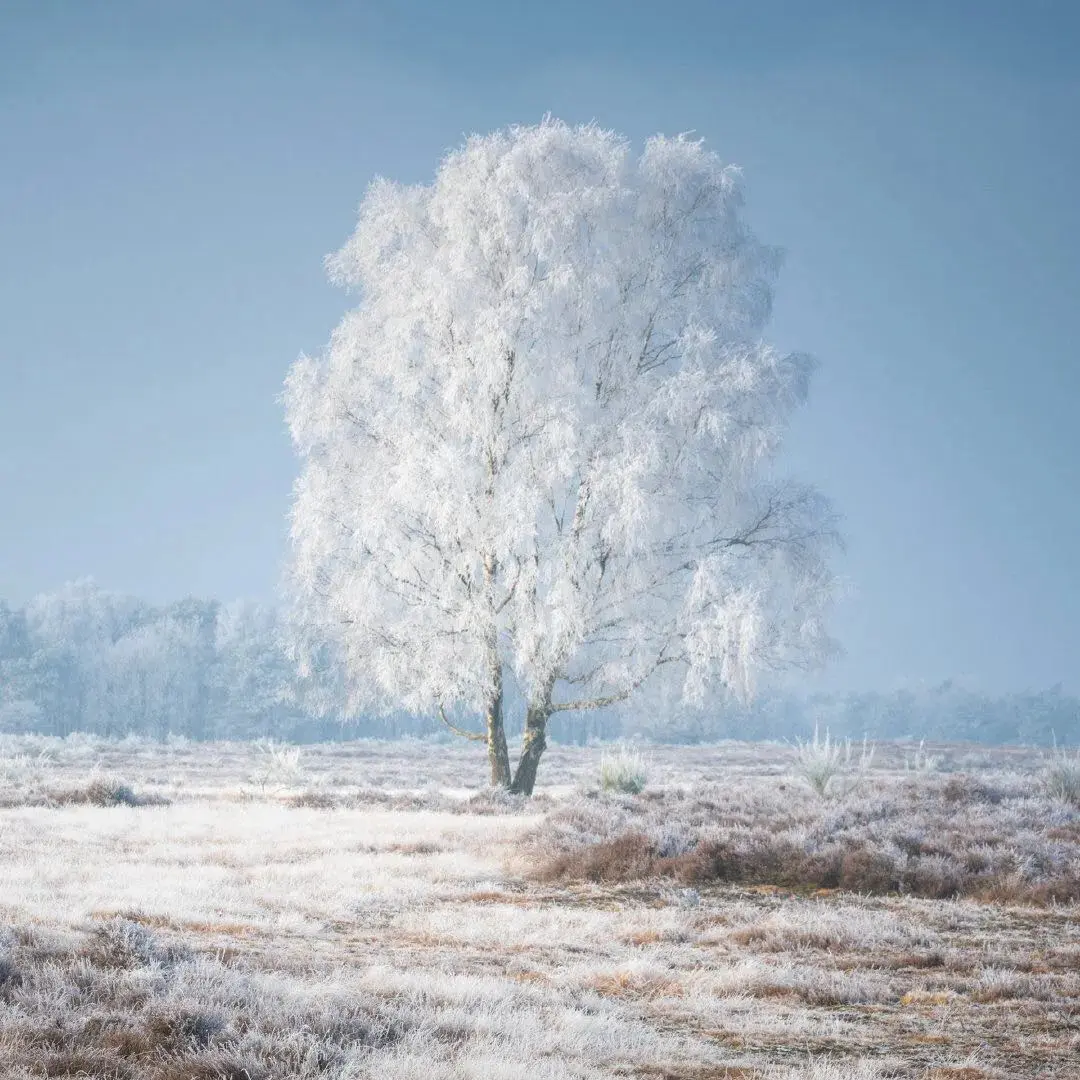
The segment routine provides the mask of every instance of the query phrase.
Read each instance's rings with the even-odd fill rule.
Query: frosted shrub
[[[61,806],[79,805],[101,807],[115,807],[119,806],[138,807],[166,805],[167,800],[155,794],[144,795],[137,793],[130,785],[117,778],[92,770],[83,782],[67,787],[49,789],[47,796],[49,804]]]
[[[603,791],[612,791],[628,794],[638,794],[643,790],[647,782],[647,765],[643,756],[638,752],[621,745],[615,751],[605,751],[601,758],[600,767],[600,785]]]
[[[132,806],[140,805],[140,799],[129,785],[114,779],[102,777],[95,777],[82,787],[58,793],[55,798],[62,803],[85,804],[102,807],[123,805]]]
[[[847,794],[871,765],[875,747],[864,739],[860,756],[855,759],[851,739],[834,742],[827,728],[823,739],[816,724],[812,740],[796,739],[796,774],[806,781],[819,796],[828,797],[833,780],[842,777],[847,781],[840,793]]]
[[[40,782],[42,758],[32,758],[26,754],[14,754],[10,756],[0,756],[0,781],[12,784],[27,784]]]
[[[663,828],[657,838],[656,845],[657,855],[662,858],[675,858],[691,852],[697,845],[699,837],[695,830],[689,827],[684,822],[677,822]]]
[[[1047,792],[1050,797],[1058,799],[1080,806],[1080,750],[1071,755],[1064,750],[1055,749],[1055,753],[1045,769],[1045,783]]]
[[[251,782],[257,784],[264,792],[268,786],[276,787],[294,786],[304,780],[305,772],[301,759],[302,755],[301,748],[278,743],[271,739],[257,741],[254,746],[259,756],[259,764],[250,777]]]

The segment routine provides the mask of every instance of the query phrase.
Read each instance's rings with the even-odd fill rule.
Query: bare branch
[[[440,702],[437,710],[439,718],[446,727],[456,734],[465,738],[471,741],[482,742],[487,742],[487,734],[467,731],[458,727],[451,722],[447,716],[444,708]]]
[[[610,694],[591,699],[573,702],[553,703],[551,707],[551,712],[580,711],[594,710],[617,704],[630,698],[651,676],[660,667],[669,663],[680,662],[682,657],[660,657],[650,669],[631,684],[623,689]]]

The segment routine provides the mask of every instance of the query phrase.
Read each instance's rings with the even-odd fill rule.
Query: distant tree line
[[[63,735],[78,731],[113,737],[182,735],[195,740],[273,738],[304,742],[339,738],[429,736],[445,731],[437,719],[400,713],[387,716],[352,715],[340,669],[329,659],[302,678],[288,650],[288,627],[281,609],[256,603],[187,599],[163,606],[104,590],[90,581],[79,581],[14,608],[0,600],[0,732]],[[644,715],[609,710],[553,716],[549,731],[554,742],[579,743],[629,736],[688,743],[726,738],[780,739],[807,734],[816,723],[838,736],[1039,744],[1080,744],[1080,700],[1059,688],[994,696],[952,682],[891,692],[804,695],[768,692],[746,706],[731,701],[703,710],[658,709]]]
[[[637,733],[649,739],[689,743],[721,739],[778,740],[807,735],[817,726],[837,737],[918,740],[999,744],[1078,746],[1080,742],[1080,699],[1065,692],[1060,685],[1046,690],[994,695],[948,680],[938,684],[883,692],[856,692],[832,694],[765,694],[749,704],[728,703],[721,709],[702,714],[688,714],[664,725],[625,718],[623,734]]]
[[[341,738],[345,696],[331,667],[301,680],[286,647],[286,629],[281,612],[274,607],[244,601],[229,603],[191,598],[162,606],[100,589],[91,581],[80,581],[36,598],[17,610],[0,600],[0,732],[31,732],[62,736],[78,730],[113,737],[136,735],[163,739],[171,734],[198,740],[272,738],[305,741]],[[402,715],[364,722],[350,733],[394,737],[429,730],[426,720]]]

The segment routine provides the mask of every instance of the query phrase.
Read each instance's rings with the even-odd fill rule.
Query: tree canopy
[[[828,557],[837,537],[829,504],[814,488],[778,477],[773,465],[790,412],[804,400],[813,363],[763,342],[779,258],[745,224],[738,173],[694,139],[654,136],[637,155],[625,138],[600,128],[549,121],[471,138],[444,158],[431,185],[371,184],[352,237],[329,262],[332,278],[358,295],[321,356],[299,358],[285,383],[287,418],[302,464],[292,508],[292,579],[301,625],[309,640],[337,644],[358,705],[434,712],[460,731],[481,718],[494,783],[531,793],[550,716],[661,696],[696,699],[725,688],[748,694],[761,670],[819,662],[832,648],[823,620],[833,589]],[[522,756],[511,773],[504,715],[511,680],[525,712]]]

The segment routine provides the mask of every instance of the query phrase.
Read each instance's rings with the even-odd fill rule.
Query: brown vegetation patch
[[[328,810],[337,809],[345,805],[344,800],[334,795],[323,792],[312,792],[308,791],[289,796],[284,800],[286,805],[293,808]]]
[[[537,880],[548,883],[588,882],[610,884],[661,878],[673,879],[684,885],[728,884],[815,891],[818,895],[822,889],[881,895],[901,893],[940,900],[964,894],[1039,903],[1080,901],[1080,881],[1023,887],[1017,882],[979,883],[977,889],[957,871],[933,865],[907,869],[888,859],[884,854],[867,850],[815,852],[807,853],[783,841],[745,851],[723,843],[702,843],[683,855],[664,857],[646,835],[634,832],[553,856],[533,873]]]
[[[1080,843],[1080,821],[1075,821],[1064,825],[1056,826],[1049,828],[1046,833],[1047,838],[1053,840],[1060,840],[1072,843]]]
[[[895,969],[938,969],[946,966],[946,958],[944,953],[938,950],[933,950],[926,952],[912,952],[895,955],[888,958],[888,966]]]
[[[995,1080],[995,1074],[974,1066],[956,1066],[952,1067],[940,1067],[932,1068],[928,1074],[927,1080]]]
[[[161,796],[136,792],[130,785],[114,779],[97,779],[82,784],[50,789],[28,787],[21,790],[0,793],[0,809],[39,806],[45,807],[90,806],[106,808],[123,806],[130,807],[152,807],[169,805],[169,800]]]
[[[676,998],[684,996],[684,989],[678,980],[633,972],[600,973],[588,979],[586,985],[601,995],[609,997],[637,999]]]
[[[177,1060],[165,1062],[155,1066],[148,1075],[147,1080],[268,1080],[271,1074],[268,1069],[246,1058],[227,1052],[215,1052],[196,1060]]]
[[[745,992],[748,996],[761,999],[781,999],[801,997],[798,989],[790,985],[766,982],[762,982],[757,984],[749,985],[745,988]]]
[[[1012,875],[977,884],[967,895],[986,902],[1005,904],[1046,906],[1076,904],[1080,902],[1080,878],[1067,877],[1060,880],[1041,882],[1029,882]]]
[[[643,930],[639,931],[634,931],[623,935],[621,940],[628,944],[636,946],[643,946],[657,944],[664,940],[664,935],[658,931],[652,930]]]
[[[1080,814],[1044,798],[1035,779],[1006,778],[997,783],[961,775],[889,782],[881,790],[834,801],[794,793],[787,795],[765,785],[742,792],[741,802],[730,792],[712,789],[695,795],[672,789],[650,799],[585,797],[564,806],[523,839],[534,880],[551,883],[589,882],[606,885],[666,878],[688,886],[715,884],[784,889],[825,897],[836,891],[874,895],[907,895],[929,899],[972,898],[990,902],[1041,906],[1080,903],[1080,838]]]
[[[510,972],[509,975],[514,981],[526,984],[545,986],[550,985],[552,981],[550,977],[543,972],[532,970],[517,971]]]
[[[441,853],[446,850],[445,846],[429,841],[417,841],[415,842],[408,842],[392,843],[381,849],[385,852],[406,855],[421,856]]]
[[[506,905],[520,907],[533,907],[538,901],[537,897],[524,893],[485,889],[467,893],[455,899],[462,904],[491,905]]]
[[[1002,802],[1004,794],[999,787],[966,773],[951,775],[941,787],[941,796],[950,803],[978,801],[996,805]]]
[[[904,1006],[937,1006],[950,1004],[956,1000],[958,996],[955,992],[948,990],[915,990],[905,993],[900,1000],[900,1004]]]
[[[684,1065],[682,1066],[662,1066],[635,1071],[633,1075],[640,1080],[759,1080],[765,1075],[760,1069],[744,1066]]]
[[[179,919],[168,916],[129,910],[98,910],[91,912],[90,917],[95,920],[105,922],[118,920],[133,923],[149,929],[178,931],[201,935],[250,936],[262,932],[254,925],[230,921],[212,921]]]
[[[640,833],[627,833],[612,840],[603,841],[553,856],[532,874],[538,880],[545,882],[565,882],[582,881],[611,884],[645,879],[656,875],[658,871],[658,856],[648,837]]]
[[[136,793],[128,784],[113,780],[96,780],[82,786],[57,790],[50,793],[50,800],[58,805],[90,805],[102,807],[121,806],[138,807],[167,805],[168,801],[160,796],[140,794]]]

